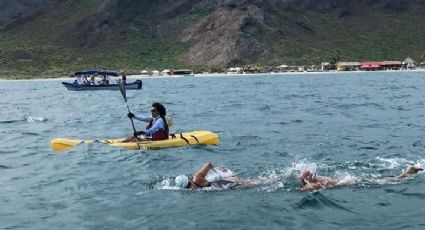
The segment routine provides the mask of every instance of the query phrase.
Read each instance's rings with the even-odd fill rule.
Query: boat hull
[[[75,91],[83,91],[102,90],[120,90],[119,85],[119,84],[98,85],[85,85],[75,84],[67,82],[62,82],[62,83],[68,90]],[[141,80],[137,80],[134,82],[125,84],[125,89],[128,90],[138,90],[142,89],[142,82]]]

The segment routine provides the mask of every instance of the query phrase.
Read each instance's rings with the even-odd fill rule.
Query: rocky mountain
[[[323,61],[337,60],[401,60],[408,56],[421,60],[425,54],[425,1],[421,0],[162,0],[153,1],[147,0],[4,0],[0,5],[0,27],[0,66],[4,73],[12,71],[24,73],[38,72],[47,74],[79,68],[107,67],[114,68],[132,67],[137,68],[167,68],[190,67],[208,68],[258,64],[265,65],[290,64],[317,64]]]
[[[0,27],[1,27],[19,18],[37,8],[43,5],[48,1],[46,0],[3,0],[1,1],[0,2]]]

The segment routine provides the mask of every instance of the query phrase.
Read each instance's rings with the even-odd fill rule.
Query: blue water
[[[383,73],[310,74],[216,77],[145,78],[143,91],[128,91],[128,105],[134,113],[146,113],[154,100],[164,103],[175,124],[172,131],[210,130],[220,134],[221,144],[217,146],[203,146],[156,150],[132,151],[109,147],[101,144],[81,145],[65,153],[53,153],[49,146],[50,140],[57,137],[78,138],[101,138],[130,136],[132,132],[131,124],[126,115],[126,107],[120,92],[78,92],[66,91],[59,81],[0,81],[0,133],[2,138],[0,153],[0,229],[408,229],[425,229],[425,179],[422,173],[398,182],[387,182],[381,178],[399,173],[409,164],[425,167],[424,145],[425,123],[425,72],[391,72]],[[174,188],[172,182],[174,177],[180,174],[190,175],[208,161],[220,166],[228,166],[241,178],[264,179],[270,182],[254,188],[226,190],[186,191]],[[321,175],[343,178],[354,177],[368,182],[350,186],[324,189],[313,192],[301,192],[296,177],[297,170],[304,168],[314,170]],[[137,129],[142,129],[145,124],[136,122]]]

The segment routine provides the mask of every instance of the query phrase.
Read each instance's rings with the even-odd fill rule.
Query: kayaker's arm
[[[150,122],[150,121],[152,118],[147,116],[139,115],[134,114],[134,119],[141,121]]]

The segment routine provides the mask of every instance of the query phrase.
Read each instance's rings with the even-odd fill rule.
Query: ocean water
[[[133,113],[148,113],[151,102],[158,101],[164,103],[175,124],[171,131],[209,130],[219,134],[222,142],[217,146],[201,146],[156,150],[133,151],[105,146],[101,144],[81,145],[62,153],[53,153],[49,146],[51,139],[58,137],[85,139],[132,136],[131,124],[126,116],[127,108],[119,91],[97,92],[68,92],[58,80],[38,81],[0,81],[0,132],[2,139],[0,150],[0,229],[387,229],[425,229],[425,181],[423,172],[395,183],[382,178],[399,174],[408,165],[425,166],[425,123],[425,72],[346,73],[222,76],[201,77],[145,78],[142,91],[127,91],[128,105]],[[181,190],[173,187],[173,178],[180,174],[190,175],[208,161],[218,166],[226,166],[243,178],[268,182],[252,188],[224,190]],[[296,176],[298,171],[306,168],[325,176],[360,179],[362,183],[343,187],[322,189],[314,192],[301,192]],[[143,129],[145,124],[136,121],[137,130]]]

